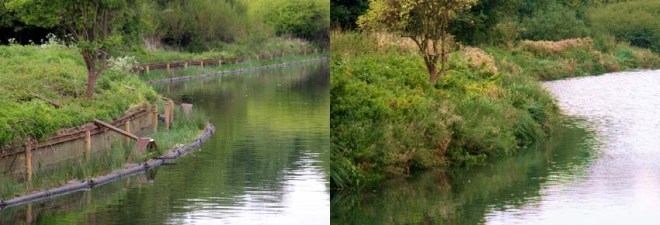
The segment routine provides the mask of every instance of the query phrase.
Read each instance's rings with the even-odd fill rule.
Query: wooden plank
[[[118,133],[122,135],[130,138],[134,140],[138,140],[139,139],[137,136],[127,132],[123,130],[112,125],[97,119],[96,120],[95,118],[94,123],[99,126],[105,127]]]

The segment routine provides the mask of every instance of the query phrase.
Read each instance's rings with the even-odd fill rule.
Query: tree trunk
[[[440,75],[436,70],[430,71],[429,69],[430,79],[431,84],[435,84],[439,78],[440,76]]]
[[[86,88],[85,98],[90,99],[92,99],[94,93],[96,81],[98,77],[98,74],[94,74],[96,73],[93,71],[88,71],[88,79],[87,83]]]

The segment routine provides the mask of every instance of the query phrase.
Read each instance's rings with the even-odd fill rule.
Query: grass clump
[[[183,111],[178,107],[174,107],[174,121],[170,125],[170,129],[165,128],[164,124],[161,124],[158,128],[158,132],[151,134],[151,138],[155,140],[158,146],[158,152],[152,153],[152,156],[159,156],[178,145],[188,143],[194,140],[199,136],[206,126],[209,118],[202,112],[197,109],[193,108],[189,115],[185,115]]]

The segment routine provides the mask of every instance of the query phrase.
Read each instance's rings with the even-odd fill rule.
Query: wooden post
[[[85,156],[87,160],[90,160],[91,156],[91,130],[87,130],[85,134]]]
[[[174,104],[173,100],[169,99],[171,100],[168,101],[170,105],[170,123],[174,122],[173,121],[174,115]]]
[[[33,219],[32,213],[33,215],[33,210],[32,203],[29,203],[26,208],[26,224],[29,225],[33,224],[34,220]]]
[[[149,73],[150,69],[149,65],[147,65],[146,68],[146,73]]]
[[[204,65],[204,61],[202,61],[204,60],[200,61],[200,64],[203,69]]]
[[[167,63],[166,66],[167,71],[170,71],[170,63]]]
[[[223,61],[221,60],[219,60],[219,66],[222,66]]]
[[[126,120],[128,121],[125,121],[125,131],[129,133],[131,133],[130,120]],[[129,137],[125,137],[126,142],[130,141],[130,138]]]
[[[184,69],[187,69],[188,66],[188,62],[185,62],[184,65]]]
[[[181,107],[183,111],[185,116],[188,117],[189,117],[192,110],[192,106],[194,105],[191,104],[183,103],[182,102]]]
[[[29,188],[32,180],[32,151],[33,145],[31,139],[26,146],[25,154],[25,158],[26,176],[26,182]]]
[[[158,114],[157,107],[156,109],[152,114],[152,124],[154,133],[157,132],[158,126]]]
[[[166,129],[169,129],[170,123],[170,107],[170,103],[168,100],[165,104],[164,115],[165,113],[165,125]]]

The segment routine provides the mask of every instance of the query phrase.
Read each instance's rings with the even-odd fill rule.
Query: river
[[[555,96],[562,111],[566,116],[550,141],[523,150],[511,158],[498,159],[481,167],[447,173],[427,172],[404,179],[391,181],[377,188],[361,193],[333,193],[331,218],[333,224],[597,224],[660,224],[660,131],[660,70],[617,73],[547,82],[543,85]]]
[[[155,169],[145,174],[141,174],[98,187],[86,192],[80,192],[26,205],[0,210],[0,224],[247,224],[330,224],[329,167],[329,74],[328,63],[324,62],[262,71],[258,72],[214,77],[154,86],[158,92],[179,102],[191,103],[205,112],[217,129],[215,134],[196,151],[177,160],[173,163]]]

